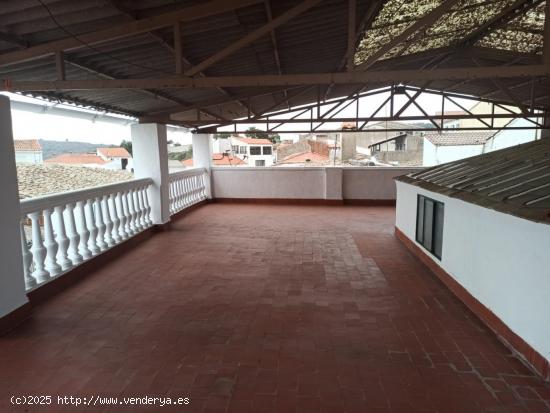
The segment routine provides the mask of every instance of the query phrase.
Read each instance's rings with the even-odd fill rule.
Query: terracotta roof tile
[[[214,153],[212,156],[213,165],[218,166],[242,165],[247,164],[239,158],[230,156],[226,156],[225,154],[219,153]],[[186,159],[188,160],[180,161],[186,166],[193,166],[193,159]]]
[[[284,158],[282,161],[278,162],[280,164],[287,164],[304,163],[308,162],[320,163],[324,163],[329,161],[329,157],[325,155],[319,153],[313,152],[303,152],[301,153],[293,154]]]
[[[106,157],[132,158],[130,154],[125,148],[121,147],[114,147],[112,148],[98,148],[97,150],[98,154],[100,154]]]
[[[424,137],[433,144],[437,146],[451,146],[474,145],[484,145],[492,136],[496,134],[496,131],[458,131],[454,132],[445,132],[441,133],[435,132],[427,132]]]
[[[252,145],[273,145],[273,144],[270,140],[266,139],[247,138],[237,137],[232,137],[235,139],[247,144]]]
[[[97,155],[93,154],[87,154],[78,153],[74,154],[62,154],[44,161],[45,163],[60,164],[82,165],[85,164],[96,164],[101,165],[109,162],[107,162]]]
[[[15,140],[14,141],[14,145],[15,151],[40,151],[43,149],[42,148],[38,140],[34,139],[17,139]]]

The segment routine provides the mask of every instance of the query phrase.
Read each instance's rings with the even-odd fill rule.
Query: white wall
[[[445,203],[442,260],[432,259],[439,265],[477,299],[495,314],[513,331],[521,337],[544,357],[550,361],[550,253],[550,225],[536,223],[421,189],[401,182],[397,182],[396,225],[411,241],[415,242],[416,208],[417,197],[419,193]]]
[[[16,163],[36,164],[41,163],[43,162],[42,153],[43,152],[33,151],[19,151],[15,152],[15,159]]]
[[[325,199],[325,175],[324,168],[294,168],[262,167],[256,168],[240,167],[238,168],[212,168],[213,194],[214,198],[258,198],[293,199]]]
[[[420,168],[376,167],[357,167],[353,168],[343,168],[343,195],[344,199],[360,199],[383,200],[392,200],[396,198],[396,192],[395,188],[394,177],[407,174],[424,169]]]
[[[393,177],[416,171],[423,168],[362,167],[350,168],[326,167],[285,167],[257,168],[242,167],[238,168],[213,168],[213,177],[214,197],[225,198],[268,198],[291,199],[344,199],[379,200],[390,200],[395,199],[395,185]]]
[[[437,146],[433,144],[427,139],[425,139],[423,149],[423,166],[433,166],[461,159],[478,155],[483,153],[483,145],[472,145],[450,146]]]

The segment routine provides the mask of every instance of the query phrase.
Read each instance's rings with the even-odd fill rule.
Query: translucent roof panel
[[[502,27],[497,29],[478,41],[476,45],[486,47],[502,49],[516,52],[527,53],[541,54],[543,46],[543,37],[545,13],[545,2],[542,2],[536,7],[510,21],[510,22]]]
[[[485,24],[499,17],[502,11],[514,4],[515,0],[461,0],[433,24],[420,30],[401,43],[396,45],[380,59],[386,59],[443,47],[458,45],[470,40],[469,36]],[[428,13],[442,4],[444,0],[388,0],[371,26],[365,33],[364,37],[359,46],[355,56],[356,64],[364,62],[385,44],[386,44]],[[513,34],[519,33],[525,37],[525,42],[533,41],[535,37],[540,36],[537,25],[544,24],[544,12],[541,16],[537,8],[525,15],[521,15],[506,26],[507,30]],[[495,48],[502,48],[498,39],[482,45]],[[506,32],[504,39],[508,38],[512,35]],[[531,36],[528,40],[527,33]]]

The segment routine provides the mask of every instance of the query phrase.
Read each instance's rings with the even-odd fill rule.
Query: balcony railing
[[[150,227],[152,223],[150,216],[151,208],[147,191],[154,181],[146,178],[81,190],[40,197],[21,201],[21,233],[24,273],[26,289],[29,290],[47,282]],[[30,233],[29,240],[26,232]]]
[[[195,169],[187,170],[170,174],[169,179],[170,184],[169,189],[169,203],[170,215],[173,215],[185,209],[206,199],[206,185],[207,171],[203,168],[197,168]]]

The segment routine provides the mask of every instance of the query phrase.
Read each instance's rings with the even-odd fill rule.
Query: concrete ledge
[[[305,199],[283,198],[214,198],[212,202],[219,203],[231,203],[260,204],[283,205],[322,205],[326,206],[343,205],[345,201],[334,199],[336,200],[324,199]]]
[[[8,333],[17,327],[30,317],[32,308],[31,304],[32,303],[28,302],[23,305],[10,313],[0,318],[0,336],[4,335]]]
[[[422,262],[438,277],[457,298],[461,301],[489,328],[493,331],[502,342],[508,347],[545,381],[550,381],[550,361],[546,359],[514,332],[496,315],[488,308],[473,296],[449,274],[444,270],[423,250],[406,236],[399,228],[395,227],[395,233],[398,239]]]
[[[344,199],[343,203],[346,205],[369,206],[396,206],[396,199]]]
[[[88,276],[96,270],[122,255],[140,243],[152,237],[160,229],[155,226],[149,228],[142,232],[102,253],[92,258],[71,270],[38,287],[27,294],[31,304],[33,305],[41,303],[57,294],[84,278]]]

